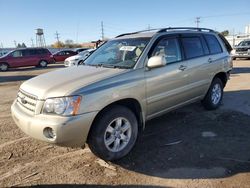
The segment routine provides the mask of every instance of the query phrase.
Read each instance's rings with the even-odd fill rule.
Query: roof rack
[[[151,29],[143,30],[135,32],[127,33],[121,34],[115,37],[116,38],[127,35],[131,35],[140,33],[153,31],[160,30],[161,30],[161,28],[159,29]]]
[[[163,28],[158,31],[158,33],[165,32],[172,30],[185,30],[200,31],[215,32],[214,30],[206,28],[189,27],[169,27],[167,28]]]
[[[211,29],[205,28],[189,27],[167,27],[169,28],[165,28],[151,29],[143,30],[135,32],[121,34],[115,37],[116,38],[128,35],[131,35],[140,33],[144,32],[157,31],[157,33],[166,32],[170,31],[171,30],[183,30],[198,31],[217,32]]]

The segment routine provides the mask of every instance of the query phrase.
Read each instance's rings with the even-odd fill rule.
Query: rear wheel
[[[10,66],[6,63],[0,63],[0,71],[7,71],[9,67]]]
[[[39,67],[45,68],[46,66],[47,68],[47,63],[48,65],[47,61],[43,60],[42,59],[39,63]]]
[[[203,106],[208,110],[213,110],[219,107],[221,103],[223,96],[223,85],[221,79],[217,78],[214,78],[206,95],[202,102]]]
[[[110,108],[102,113],[94,124],[92,125],[89,137],[88,138],[88,143],[91,150],[94,154],[101,158],[105,160],[114,160],[119,159],[128,154],[134,145],[136,141],[138,132],[138,123],[135,114],[129,109],[123,106],[118,106],[118,105]]]

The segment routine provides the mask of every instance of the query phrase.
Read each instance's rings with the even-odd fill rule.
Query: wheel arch
[[[109,111],[109,109],[116,105],[124,106],[130,109],[135,115],[137,119],[139,127],[139,131],[142,131],[145,127],[145,118],[144,118],[142,109],[141,105],[138,100],[137,100],[133,98],[124,98],[126,99],[121,99],[117,101],[111,103],[106,106],[101,110],[98,113],[94,119],[90,128],[90,129],[94,126],[92,126],[102,115],[104,113],[108,111]]]
[[[213,80],[216,78],[218,78],[222,81],[223,85],[223,87],[225,87],[228,80],[228,77],[226,72],[221,72],[217,73],[214,77]]]

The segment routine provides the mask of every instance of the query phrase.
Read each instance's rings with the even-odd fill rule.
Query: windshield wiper
[[[130,67],[123,66],[117,65],[105,64],[107,65],[102,65],[103,67],[108,68],[112,68],[125,69],[130,69]]]

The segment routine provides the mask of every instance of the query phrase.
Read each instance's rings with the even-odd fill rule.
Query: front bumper
[[[94,119],[98,112],[92,112],[80,115],[67,117],[48,115],[38,114],[40,115],[31,115],[24,112],[23,111],[18,104],[17,104],[15,100],[11,107],[12,116],[15,122],[20,129],[25,133],[33,138],[57,145],[69,147],[80,147],[84,145],[87,139],[88,133],[90,129],[92,123]],[[46,137],[44,133],[44,129],[49,127],[53,129],[56,135],[55,139],[50,139]]]
[[[246,51],[248,52],[241,53],[237,52],[233,54],[232,53],[232,58],[250,58],[250,51]]]

